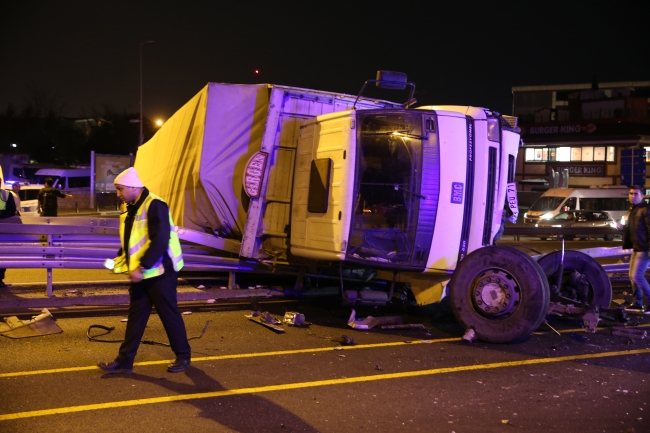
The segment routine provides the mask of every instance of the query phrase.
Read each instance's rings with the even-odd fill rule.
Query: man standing
[[[177,357],[167,370],[174,373],[183,371],[190,365],[191,351],[182,317],[178,310],[177,301],[177,285],[178,273],[183,266],[183,262],[180,244],[177,233],[173,229],[174,224],[167,204],[160,198],[151,193],[143,184],[134,168],[129,168],[118,175],[114,181],[118,196],[127,206],[127,210],[120,215],[120,236],[122,248],[118,252],[113,271],[117,273],[128,272],[131,283],[129,291],[130,303],[124,342],[121,344],[117,358],[111,362],[100,362],[97,366],[109,373],[130,373],[140,343],[153,306],[154,306],[164,326],[171,348]]]
[[[623,249],[633,248],[630,263],[629,276],[635,297],[635,301],[627,309],[644,312],[645,310],[643,299],[644,292],[648,299],[650,299],[650,285],[645,276],[646,271],[650,263],[650,209],[644,198],[645,187],[637,185],[632,185],[629,189],[628,198],[632,205],[625,219],[627,225],[623,226],[617,224],[618,228],[624,230],[623,243]]]
[[[13,195],[13,193],[2,188],[4,181],[2,177],[2,171],[0,168],[0,219],[8,218],[16,215],[16,207]],[[0,268],[0,288],[8,287],[3,280],[4,280],[6,269],[4,268]]]
[[[45,187],[40,190],[37,198],[38,200],[38,211],[41,216],[48,217],[57,217],[58,213],[58,204],[57,197],[66,198],[72,198],[72,194],[63,194],[60,190],[53,188],[54,181],[51,177],[45,178]]]

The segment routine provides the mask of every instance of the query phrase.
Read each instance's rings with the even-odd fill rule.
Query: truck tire
[[[469,254],[457,267],[449,284],[452,310],[458,321],[466,328],[472,328],[479,339],[489,342],[506,343],[526,337],[541,325],[545,318],[549,305],[550,292],[546,277],[542,270],[532,257],[521,251],[511,247],[497,245],[484,247]]]
[[[578,251],[568,250],[565,252],[562,282],[562,286],[559,292],[566,298],[577,278],[576,272],[585,277],[588,283],[588,291],[587,296],[583,299],[576,299],[576,301],[580,301],[606,308],[609,308],[612,301],[612,289],[611,282],[606,272],[595,259],[588,255]],[[557,251],[546,255],[540,258],[538,262],[546,276],[550,286],[557,284],[557,274],[561,258],[561,252]],[[557,302],[566,303],[567,301],[558,297],[556,293],[551,293],[551,302]]]
[[[604,235],[603,239],[606,241],[610,241],[614,240],[615,236],[616,235],[610,234],[606,235]]]

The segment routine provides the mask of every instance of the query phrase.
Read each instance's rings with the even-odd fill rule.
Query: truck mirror
[[[311,165],[308,199],[308,212],[313,213],[326,213],[328,209],[329,192],[331,176],[332,162],[331,158],[321,158],[323,159],[312,160]]]
[[[376,87],[384,89],[391,89],[402,90],[406,88],[407,82],[407,75],[401,72],[378,70],[376,77]]]
[[[415,83],[407,81],[407,75],[401,72],[380,70],[377,73],[375,80],[367,80],[362,87],[357,97],[352,109],[356,109],[356,104],[362,96],[367,85],[374,82],[377,88],[385,89],[402,90],[409,86],[410,90],[409,98],[407,100],[404,104],[404,108],[407,108],[414,104],[416,101],[413,97],[415,90]]]

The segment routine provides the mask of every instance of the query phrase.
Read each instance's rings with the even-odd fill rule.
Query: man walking
[[[183,371],[190,365],[191,351],[182,317],[177,308],[177,285],[178,273],[183,266],[183,262],[180,244],[168,206],[163,200],[150,192],[143,184],[134,168],[129,168],[118,175],[114,181],[118,196],[127,206],[127,210],[120,215],[120,237],[122,246],[118,253],[113,270],[116,273],[128,272],[131,283],[129,290],[130,302],[125,338],[114,361],[97,363],[100,368],[109,373],[130,373],[153,306],[159,315],[176,358],[167,370],[174,373]]]
[[[54,181],[51,177],[45,178],[45,187],[40,190],[37,198],[38,200],[38,211],[41,217],[57,217],[58,213],[58,204],[57,197],[64,198],[72,198],[72,194],[65,194],[59,190],[53,187]]]
[[[645,276],[646,271],[650,263],[650,208],[644,199],[644,195],[645,187],[637,185],[632,185],[629,189],[628,198],[632,205],[625,219],[627,225],[623,226],[617,224],[618,228],[624,230],[623,243],[623,249],[633,248],[630,263],[629,276],[635,297],[635,301],[627,308],[633,310],[641,312],[645,311],[643,296],[645,292],[646,298],[650,299],[650,285]]]

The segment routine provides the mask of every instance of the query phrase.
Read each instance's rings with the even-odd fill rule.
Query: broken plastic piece
[[[475,340],[476,336],[475,330],[472,328],[468,328],[465,333],[461,339],[461,340],[466,342],[471,343]]]
[[[305,315],[297,312],[286,312],[283,318],[283,323],[286,323],[290,325],[297,326],[304,324],[305,320]]]
[[[282,323],[277,319],[267,312],[262,313],[254,312],[250,315],[245,315],[248,319],[259,324],[275,331],[281,333],[285,332],[284,328],[278,324]],[[258,313],[257,315],[253,314]]]
[[[340,343],[345,346],[349,346],[354,345],[354,338],[349,336],[343,335],[341,338],[341,339]]]
[[[193,313],[190,311],[185,311],[181,314],[186,315],[190,315]]]
[[[16,316],[4,317],[6,324],[0,323],[0,335],[10,338],[15,339],[54,334],[63,332],[62,330],[55,322],[54,318],[47,308],[44,308],[38,316],[34,316],[31,320],[19,320]]]
[[[348,326],[357,329],[366,330],[371,329],[376,326],[401,324],[404,319],[400,316],[395,316],[377,317],[369,316],[364,319],[356,319],[356,311],[353,309],[349,318],[348,322]]]

